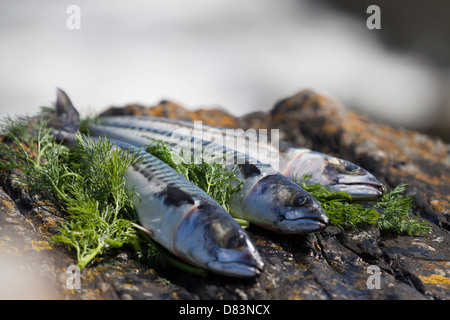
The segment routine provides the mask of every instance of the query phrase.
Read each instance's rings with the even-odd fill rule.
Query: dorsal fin
[[[57,97],[55,105],[56,109],[56,113],[57,119],[54,119],[51,124],[52,126],[61,130],[73,133],[79,130],[80,122],[80,117],[78,111],[76,110],[67,94],[61,89],[57,88]]]

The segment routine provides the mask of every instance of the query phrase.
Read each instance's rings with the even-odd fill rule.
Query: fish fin
[[[53,127],[52,133],[55,137],[57,141],[67,142],[70,145],[74,143],[74,139],[75,133],[79,130],[80,126],[80,117],[78,112],[73,105],[67,94],[61,89],[57,88],[57,96],[55,104],[56,112],[52,119],[49,120],[48,126]]]
[[[140,225],[135,223],[131,223],[131,225],[138,229],[142,231],[151,238],[153,238],[153,234],[154,235],[152,231]]]
[[[56,109],[56,116],[57,118],[53,120],[51,124],[54,128],[62,130],[68,132],[74,133],[78,131],[80,126],[80,119],[79,112],[76,110],[67,94],[61,89],[57,88],[57,97],[55,105]]]

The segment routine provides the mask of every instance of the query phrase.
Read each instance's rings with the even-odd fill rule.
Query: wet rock
[[[26,188],[13,182],[20,172],[1,172],[2,184],[0,190],[0,268],[14,266],[39,270],[39,278],[33,273],[38,284],[45,281],[47,288],[45,297],[76,299],[323,299],[450,299],[450,292],[449,179],[449,146],[438,139],[415,132],[390,127],[383,124],[371,122],[324,95],[306,90],[278,103],[270,113],[259,112],[236,118],[221,110],[190,111],[166,100],[151,108],[136,105],[107,110],[107,114],[149,115],[205,121],[209,124],[228,127],[280,129],[283,138],[290,142],[351,160],[371,171],[390,188],[402,182],[408,183],[407,194],[414,199],[414,215],[429,221],[433,228],[432,233],[413,237],[384,234],[374,227],[344,231],[331,226],[321,233],[297,236],[274,234],[251,225],[248,231],[265,263],[265,269],[259,278],[251,279],[236,279],[215,275],[199,276],[183,272],[167,264],[149,264],[139,260],[130,248],[116,249],[91,263],[79,274],[80,286],[73,288],[75,273],[67,272],[75,263],[74,254],[64,246],[54,246],[48,241],[64,217],[56,208],[38,198],[30,196]],[[0,290],[0,296],[8,293]]]
[[[40,225],[34,220],[27,216],[28,212],[24,207],[20,208],[4,190],[0,187],[0,299],[59,299],[63,297],[59,280],[55,277],[57,267],[64,263],[65,252],[53,249],[46,236],[41,232]]]
[[[380,232],[378,228],[374,226],[370,226],[365,230],[351,230],[344,233],[339,237],[340,243],[345,247],[355,253],[365,261],[371,264],[375,264],[383,255],[383,253],[378,245],[378,241],[380,237]]]

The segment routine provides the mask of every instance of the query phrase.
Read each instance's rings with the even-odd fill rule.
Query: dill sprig
[[[309,175],[303,175],[301,183],[297,179],[293,179],[299,184],[315,198],[318,200],[330,220],[330,224],[338,227],[342,229],[349,229],[359,227],[366,225],[375,225],[382,231],[413,236],[422,233],[427,233],[432,230],[427,221],[419,222],[418,218],[411,218],[412,204],[412,199],[404,196],[406,184],[400,184],[390,192],[383,195],[380,199],[375,202],[353,202],[351,196],[344,192],[333,192],[323,186],[316,184],[306,184],[305,180],[312,177]]]
[[[380,229],[401,234],[407,234],[410,236],[416,235],[422,233],[429,233],[432,229],[429,225],[428,221],[419,221],[418,217],[411,218],[412,199],[403,197],[403,195],[407,184],[400,184],[390,192],[383,195],[380,200],[375,203],[374,208],[381,211],[379,218],[377,221],[377,225]]]
[[[9,119],[3,129],[13,143],[11,148],[1,143],[1,151],[3,158],[0,168],[20,168],[25,174],[23,181],[30,189],[30,191],[52,199],[67,215],[59,230],[59,234],[50,239],[55,243],[63,243],[76,250],[78,266],[82,269],[97,256],[112,248],[122,247],[126,243],[136,246],[138,235],[132,224],[134,218],[132,201],[133,193],[125,188],[124,172],[130,165],[139,159],[121,149],[115,149],[106,138],[95,140],[79,135],[75,136],[76,152],[69,155],[69,149],[57,142],[51,134],[51,129],[46,128],[46,122],[28,118],[28,122]]]
[[[19,168],[23,170],[39,168],[45,159],[43,155],[51,141],[52,138],[50,134],[51,129],[46,128],[47,122],[42,118],[38,121],[34,121],[30,118],[20,119],[8,117],[4,119],[0,125],[0,130],[5,140],[11,142],[10,146],[6,143],[0,143],[0,151],[2,159],[0,163],[0,169],[6,169]]]
[[[102,138],[96,140],[78,135],[75,137],[76,151],[72,156],[74,165],[69,168],[65,166],[66,170],[61,177],[66,178],[57,194],[62,194],[63,198],[59,199],[63,204],[70,220],[62,225],[59,235],[53,237],[53,241],[64,243],[76,249],[77,254],[78,266],[82,269],[95,257],[110,248],[118,248],[127,243],[132,244],[137,241],[136,231],[132,225],[133,213],[133,206],[132,202],[133,192],[125,188],[124,174],[127,168],[139,159],[122,149],[115,149],[108,139]]]
[[[158,140],[147,147],[147,151],[170,166],[176,171],[185,176],[185,178],[198,186],[202,189],[220,204],[229,212],[229,206],[227,202],[232,194],[240,189],[241,185],[241,181],[236,176],[236,171],[229,172],[223,168],[221,164],[215,161],[208,161],[202,157],[200,164],[194,163],[194,155],[191,155],[190,161],[183,160],[178,154],[173,151],[162,141]]]

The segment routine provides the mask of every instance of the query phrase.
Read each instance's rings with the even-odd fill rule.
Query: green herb
[[[42,153],[37,153],[37,157],[32,155],[36,155],[36,150],[30,147],[34,145],[46,145],[50,136],[49,134],[50,130],[45,128],[46,123],[42,118],[40,122],[33,121],[29,118],[22,120],[9,117],[2,120],[1,131],[4,136],[5,141],[11,142],[11,147],[6,143],[0,143],[0,149],[2,160],[0,163],[0,169],[25,168],[29,167],[34,168],[39,167],[42,159]]]
[[[382,230],[394,232],[401,234],[407,234],[410,236],[416,235],[422,233],[429,233],[432,229],[429,225],[428,221],[424,221],[420,222],[417,217],[415,218],[411,218],[410,214],[412,206],[412,198],[404,198],[403,194],[405,190],[406,184],[400,184],[389,193],[383,195],[381,199],[374,205],[374,208],[381,211],[380,217],[377,221],[377,226]]]
[[[133,194],[125,186],[124,174],[127,168],[139,159],[121,149],[114,149],[112,144],[105,138],[95,140],[77,135],[75,139],[77,151],[73,154],[74,164],[71,169],[63,165],[66,170],[51,179],[61,181],[57,193],[68,214],[69,222],[62,225],[61,234],[54,237],[53,241],[64,243],[76,249],[78,264],[82,270],[91,260],[109,248],[117,248],[122,246],[126,243],[131,244],[137,240],[136,232],[132,225],[133,213]]]
[[[181,156],[172,151],[163,141],[156,141],[148,147],[147,151],[167,164],[180,173],[184,175],[187,179],[201,188],[228,211],[229,211],[228,201],[231,195],[240,189],[241,183],[236,177],[236,171],[229,172],[224,169],[221,164],[216,161],[214,162],[210,162],[202,158],[200,164],[194,163],[194,156],[191,155],[190,161],[184,161]],[[241,221],[241,225],[248,223]]]
[[[331,225],[335,225],[342,229],[349,229],[366,225],[376,225],[381,231],[403,234],[407,234],[411,236],[432,231],[427,221],[419,222],[417,218],[411,218],[412,199],[403,197],[406,184],[400,184],[390,192],[385,194],[377,202],[353,202],[351,196],[344,192],[333,192],[323,186],[316,184],[310,185],[305,183],[305,180],[312,177],[309,175],[304,175],[301,182],[295,179],[293,180],[298,183],[315,198],[318,200],[328,217]]]
[[[76,152],[69,156],[69,149],[56,142],[51,133],[51,129],[46,129],[44,121],[38,121],[37,128],[35,122],[31,121],[28,126],[19,122],[9,121],[5,127],[9,132],[8,136],[13,140],[16,151],[2,145],[2,153],[4,157],[1,168],[20,167],[25,174],[24,183],[29,186],[32,192],[42,194],[52,198],[67,214],[67,218],[61,226],[59,235],[54,236],[51,240],[56,243],[63,243],[76,250],[78,265],[81,270],[98,255],[110,248],[117,248],[127,243],[135,246],[137,239],[136,230],[132,227],[133,211],[132,201],[133,193],[125,188],[124,172],[137,158],[122,150],[114,149],[111,143],[106,139],[98,139],[98,141],[79,135],[75,136]],[[28,132],[31,126],[36,133],[34,138]]]

